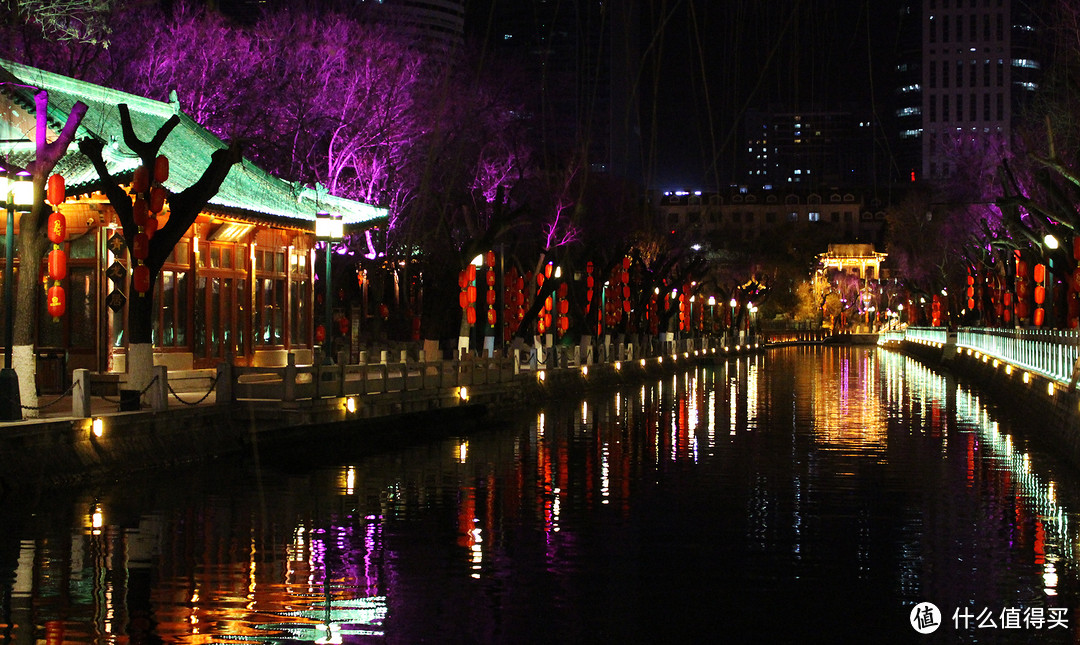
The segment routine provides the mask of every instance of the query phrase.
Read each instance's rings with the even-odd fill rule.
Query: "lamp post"
[[[14,421],[22,419],[21,399],[17,374],[12,366],[13,331],[15,310],[13,301],[14,297],[13,272],[14,252],[14,220],[16,211],[33,205],[33,184],[27,171],[15,171],[10,168],[0,168],[3,175],[0,179],[6,214],[5,245],[5,263],[3,271],[4,307],[5,322],[4,337],[4,366],[0,373],[0,421]]]
[[[332,362],[332,312],[331,289],[331,246],[333,242],[342,240],[343,234],[343,223],[340,214],[332,214],[325,212],[317,212],[316,217],[315,235],[317,240],[325,242],[325,268],[323,280],[325,284],[324,305],[324,326],[325,331],[323,343],[324,362]]]

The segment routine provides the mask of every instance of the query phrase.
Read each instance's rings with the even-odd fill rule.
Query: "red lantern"
[[[558,328],[560,332],[564,333],[568,330],[569,324],[568,318],[564,317],[560,317],[558,320]]]
[[[54,280],[62,280],[66,277],[67,271],[67,260],[66,253],[63,248],[54,248],[48,255],[48,269],[50,278]]]
[[[389,310],[388,306],[384,303],[380,303],[378,307],[378,311],[379,315],[383,321],[388,320],[389,314]]]
[[[1044,282],[1046,277],[1046,266],[1040,263],[1035,265],[1033,277],[1036,282]]]
[[[488,305],[494,305],[496,301],[496,292],[493,290],[488,290],[486,294],[486,300]]]
[[[1040,327],[1043,325],[1045,318],[1045,310],[1040,307],[1034,310],[1033,317],[1033,324]]]
[[[560,314],[565,315],[568,313],[569,305],[568,301],[564,300],[560,300],[558,308]]]
[[[169,159],[164,155],[160,155],[155,159],[154,174],[154,182],[161,183],[167,181],[169,174]]]
[[[550,312],[553,308],[553,300],[551,296],[548,296],[544,303],[544,310]]]
[[[485,259],[486,266],[489,268],[493,268],[495,265],[495,261],[496,257],[493,251],[490,250],[486,252]]]
[[[141,193],[145,191],[149,188],[149,170],[144,166],[141,165],[134,170],[131,186],[131,190],[136,193]]]
[[[134,287],[140,294],[140,296],[144,295],[150,288],[150,273],[148,267],[141,264],[136,266],[133,272],[133,281]]]
[[[477,296],[477,288],[471,284],[466,290],[467,298],[469,303],[475,303]]]
[[[476,277],[476,266],[471,264],[466,268],[466,273],[468,281],[475,281]]]
[[[459,277],[458,284],[461,289],[465,289],[468,285],[468,281],[467,272],[463,270],[459,272]]]
[[[494,287],[496,280],[494,272],[489,269],[486,273],[486,284],[490,287]]]
[[[493,309],[488,309],[487,314],[487,321],[489,325],[494,326],[496,323],[496,311]]]
[[[968,297],[967,302],[967,307],[970,311],[975,309],[975,303],[974,299]]]
[[[158,229],[158,221],[156,217],[148,217],[144,226],[144,231],[149,239],[152,238]]]
[[[628,300],[624,300],[623,303],[623,309],[625,313],[630,313],[631,309],[631,302]]]
[[[47,291],[47,298],[46,303],[48,312],[53,318],[57,318],[63,315],[66,309],[66,298],[64,288],[57,284],[51,287]]]
[[[48,179],[46,195],[49,203],[55,206],[63,202],[66,198],[64,177],[58,174],[53,174]]]
[[[349,320],[345,317],[341,317],[338,321],[339,327],[339,331],[341,335],[347,335],[349,332]]]
[[[55,212],[50,214],[47,221],[48,239],[55,244],[63,243],[66,237],[66,219],[62,214]]]
[[[624,271],[628,271],[630,267],[631,263],[631,259],[629,256],[625,256],[623,259],[622,263],[622,267]]]
[[[322,324],[318,324],[315,329],[315,338],[316,342],[321,343],[325,340],[326,337],[325,328]]]
[[[466,309],[466,319],[468,324],[472,325],[476,323],[476,311],[474,307],[470,305]]]
[[[166,197],[166,192],[164,188],[160,186],[155,186],[150,191],[150,198],[148,206],[150,211],[154,213],[159,213],[163,209]]]
[[[145,226],[148,216],[148,206],[146,201],[140,196],[136,196],[132,208],[133,220],[137,226]]]
[[[133,258],[137,260],[145,260],[148,255],[149,239],[145,232],[138,232],[132,239],[132,246],[131,250]]]
[[[1028,269],[1026,261],[1018,259],[1016,265],[1016,276],[1022,278],[1027,277]]]
[[[459,292],[459,306],[463,309],[469,306],[468,295],[466,291],[463,290]]]
[[[1040,305],[1044,303],[1045,299],[1045,288],[1042,284],[1035,286],[1034,293],[1034,302]]]

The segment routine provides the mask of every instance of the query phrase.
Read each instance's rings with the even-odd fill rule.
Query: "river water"
[[[566,400],[489,427],[449,428],[446,440],[367,455],[342,440],[254,452],[249,458],[82,489],[19,494],[0,504],[0,643],[687,643],[1076,642],[1080,478],[1037,439],[1038,420],[1018,420],[968,387],[900,355],[869,347],[781,348],[578,400]]]

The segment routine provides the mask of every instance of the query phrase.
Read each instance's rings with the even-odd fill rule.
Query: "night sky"
[[[900,2],[893,0],[692,0],[677,2],[648,1],[642,15],[644,36],[657,36],[647,54],[659,64],[658,92],[643,101],[647,182],[658,188],[707,187],[729,183],[737,147],[741,145],[740,117],[746,109],[765,109],[774,104],[784,109],[834,108],[849,103],[885,109],[880,99],[891,90],[890,66],[896,31],[892,24]],[[649,136],[650,121],[655,123],[654,137]]]

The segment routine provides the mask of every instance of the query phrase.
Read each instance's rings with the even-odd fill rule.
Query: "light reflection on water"
[[[815,636],[906,643],[915,636],[906,619],[911,606],[924,600],[938,604],[948,623],[929,642],[1072,641],[1076,617],[1070,615],[1068,631],[954,629],[952,612],[1077,606],[1076,474],[1029,444],[1021,427],[971,391],[907,358],[868,348],[786,349],[676,374],[622,391],[546,407],[505,428],[472,432],[427,445],[363,457],[350,455],[347,446],[329,445],[318,467],[291,464],[287,451],[251,462],[55,494],[48,500],[0,506],[0,589],[4,589],[1,642],[63,642],[71,643],[524,642],[669,642],[675,639],[799,642]]]

